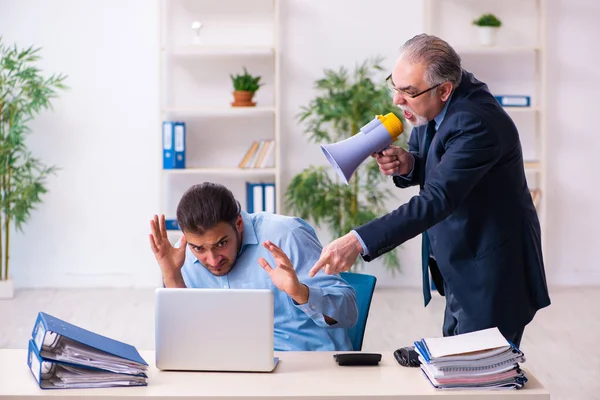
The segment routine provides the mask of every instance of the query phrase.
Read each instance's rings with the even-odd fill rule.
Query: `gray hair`
[[[425,66],[425,81],[431,85],[439,84],[448,81],[452,83],[455,88],[460,84],[462,73],[461,61],[460,57],[452,47],[445,41],[433,35],[420,34],[407,41],[401,49],[401,53],[404,58],[413,63],[423,63]]]

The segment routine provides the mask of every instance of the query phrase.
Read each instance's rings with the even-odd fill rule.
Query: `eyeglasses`
[[[388,87],[393,94],[400,94],[407,97],[413,99],[421,95],[434,89],[439,86],[444,82],[440,83],[439,83],[425,90],[415,94],[411,94],[404,91],[396,88],[394,83],[392,80],[392,76],[391,74],[386,78],[386,82]]]

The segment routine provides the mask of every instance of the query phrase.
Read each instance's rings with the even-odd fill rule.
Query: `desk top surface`
[[[524,389],[507,391],[485,391],[477,390],[463,391],[434,389],[418,368],[401,367],[396,361],[391,350],[382,352],[383,357],[379,366],[354,367],[341,367],[335,363],[332,352],[280,352],[275,355],[281,358],[275,370],[270,373],[206,372],[171,372],[157,370],[154,365],[155,353],[147,351],[140,353],[149,364],[148,387],[94,389],[44,390],[39,388],[27,366],[27,353],[25,349],[0,349],[0,399],[33,399],[41,396],[82,397],[95,399],[108,398],[121,398],[125,399],[146,398],[175,399],[179,398],[220,399],[296,399],[345,399],[350,397],[354,400],[381,398],[415,399],[423,400],[441,396],[447,399],[494,400],[526,399],[550,400],[549,393],[532,374],[526,371],[529,380]]]

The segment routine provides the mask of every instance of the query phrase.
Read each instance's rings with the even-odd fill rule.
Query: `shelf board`
[[[534,46],[488,46],[490,47],[482,46],[459,46],[455,48],[456,52],[460,54],[510,54],[529,53],[533,53],[540,50],[540,47]]]
[[[524,164],[526,170],[531,171],[540,171],[541,165],[539,161],[531,160],[529,161],[525,161]]]
[[[208,175],[231,176],[267,176],[274,175],[277,169],[273,168],[186,168],[184,169],[169,169],[163,170],[163,173],[171,175],[184,175],[189,174]]]
[[[275,48],[271,46],[245,46],[223,45],[219,46],[199,45],[191,45],[187,46],[178,46],[170,48],[163,48],[163,51],[173,56],[180,57],[211,56],[269,56],[274,54]]]
[[[169,107],[162,110],[163,113],[171,115],[184,116],[247,116],[262,115],[275,114],[275,106],[240,107],[224,106],[222,107],[196,107],[198,108]]]
[[[505,106],[503,109],[509,113],[532,113],[539,112],[541,108],[535,107],[515,107]]]

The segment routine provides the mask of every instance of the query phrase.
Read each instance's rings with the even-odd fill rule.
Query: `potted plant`
[[[66,88],[63,82],[66,77],[62,75],[43,76],[40,71],[34,64],[39,58],[39,48],[18,49],[16,45],[12,46],[5,45],[0,36],[0,298],[12,298],[14,291],[9,269],[10,233],[13,226],[20,232],[36,204],[41,202],[41,195],[47,192],[45,179],[57,169],[53,166],[46,166],[38,159],[33,157],[27,148],[25,139],[30,132],[28,125],[33,118],[42,111],[51,107],[50,100],[56,96],[57,90]]]
[[[345,234],[354,228],[386,213],[385,202],[391,195],[390,190],[381,188],[380,184],[385,182],[389,179],[381,173],[375,160],[369,159],[362,163],[356,171],[348,185],[340,180],[330,166],[310,166],[294,177],[287,188],[285,196],[285,202],[288,209],[293,214],[312,221],[316,226],[325,223],[335,238]],[[306,122],[305,131],[312,143],[334,143],[352,136],[377,115],[392,112],[403,120],[400,109],[393,104],[391,95],[382,78],[372,79],[373,74],[383,70],[380,59],[372,59],[357,65],[351,74],[343,67],[337,71],[325,70],[325,76],[316,82],[316,89],[321,93],[303,108],[298,117],[300,122]],[[396,249],[384,255],[384,264],[394,273],[400,266]],[[406,135],[402,134],[396,144],[406,147]],[[352,270],[363,264],[361,258]]]
[[[487,13],[482,15],[478,18],[473,21],[473,24],[478,27],[479,39],[481,44],[485,46],[490,46],[495,44],[497,31],[501,27],[502,23],[495,15],[490,13]]]
[[[253,76],[247,72],[247,68],[243,66],[244,74],[239,75],[235,75],[230,74],[234,89],[233,96],[234,94],[234,101],[230,104],[235,107],[253,106],[257,105],[252,100],[256,91],[263,85],[260,82],[261,76]]]

